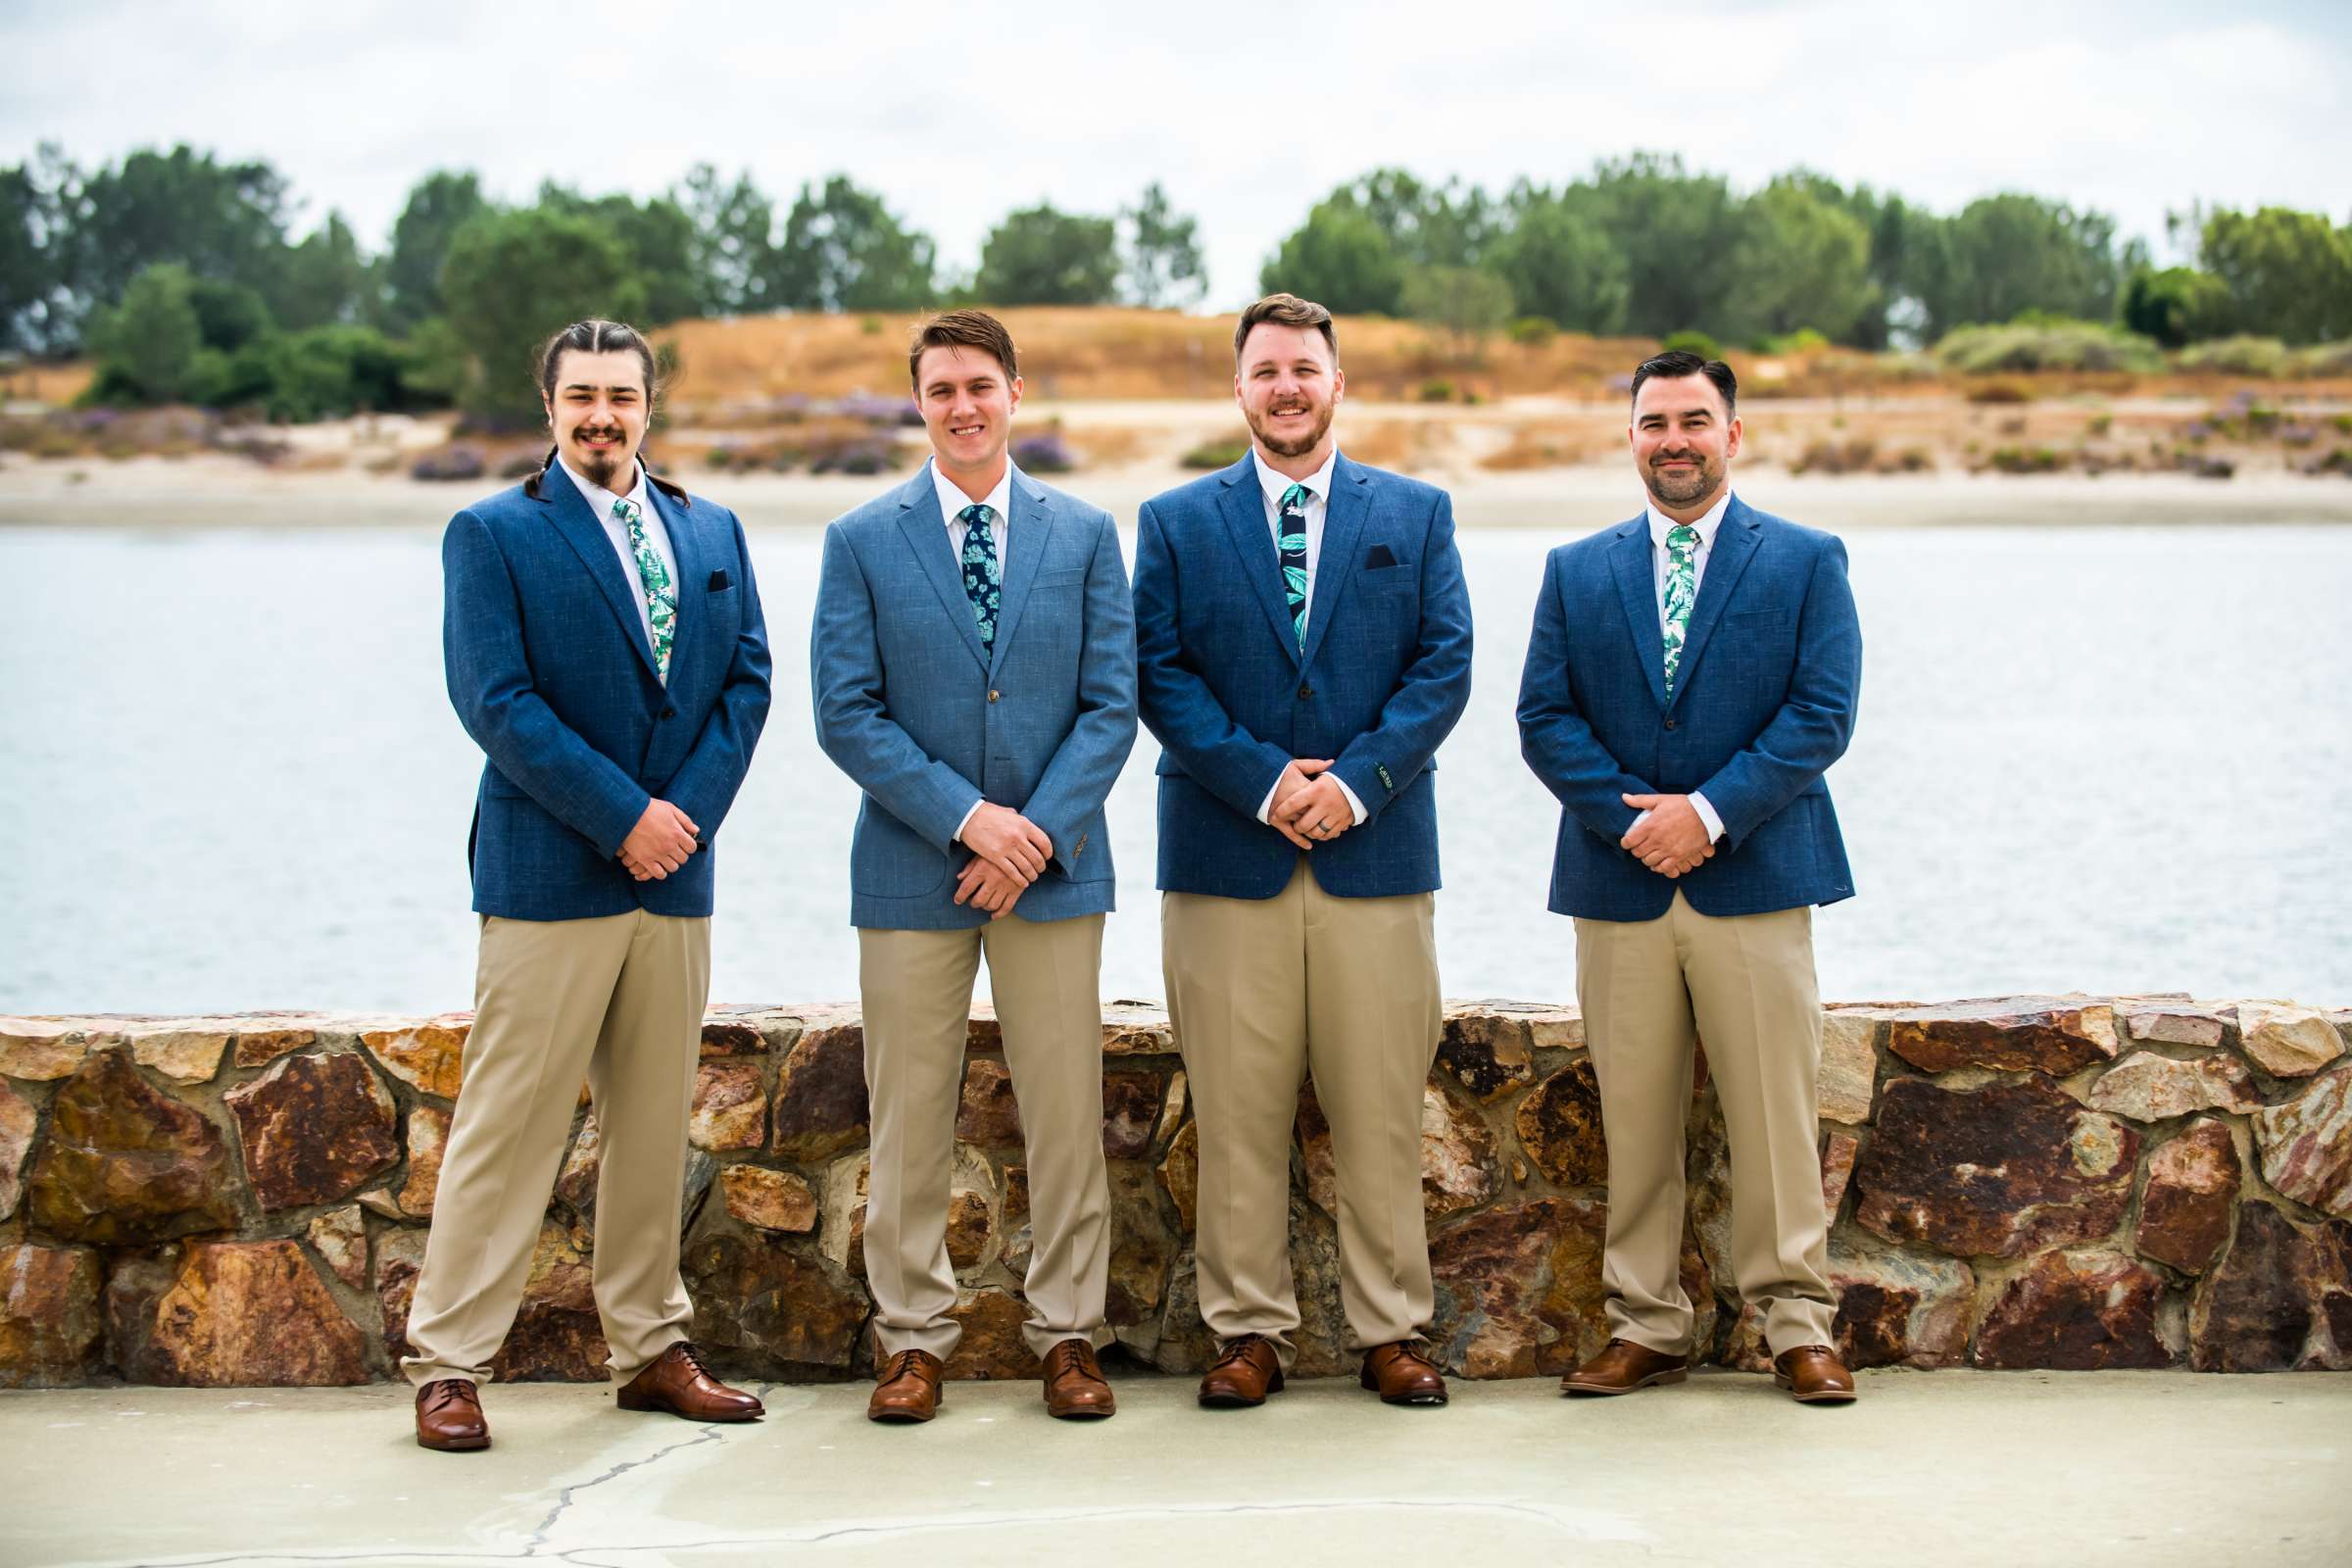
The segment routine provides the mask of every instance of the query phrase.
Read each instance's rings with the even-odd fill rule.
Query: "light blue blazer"
[[[1047,871],[1020,897],[1015,913],[1035,921],[1104,912],[1114,907],[1114,873],[1103,805],[1137,735],[1134,616],[1116,530],[1109,514],[1013,470],[1008,501],[1007,565],[993,652],[984,652],[928,465],[910,480],[832,522],[826,534],[809,652],[814,718],[819,746],[865,792],[853,842],[851,922],[859,928],[953,929],[985,925],[987,912],[954,903],[957,878],[972,854],[953,839],[972,807],[983,799],[1023,812],[1054,842]]]

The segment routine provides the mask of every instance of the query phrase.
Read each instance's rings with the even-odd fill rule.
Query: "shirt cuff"
[[[1352,811],[1353,825],[1361,825],[1367,819],[1368,813],[1361,801],[1354,792],[1335,770],[1329,774],[1341,790]]]
[[[1694,791],[1688,796],[1690,804],[1707,831],[1710,844],[1720,841],[1725,833],[1724,823],[1715,809],[1702,794]]]
[[[1262,824],[1270,825],[1270,811],[1283,775],[1278,773],[1277,778],[1267,791],[1256,812],[1256,819]],[[1285,772],[1289,771],[1286,764]]]
[[[952,842],[960,843],[965,829],[982,805],[986,804],[985,798],[973,804],[959,823],[952,838]]]

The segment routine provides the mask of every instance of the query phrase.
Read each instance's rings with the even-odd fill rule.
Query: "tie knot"
[[[1689,524],[1677,523],[1668,530],[1667,543],[1671,551],[1686,552],[1693,550],[1702,536],[1695,527]]]
[[[1302,511],[1311,492],[1302,482],[1293,482],[1283,493],[1280,499],[1279,508],[1282,512]]]
[[[625,497],[614,500],[612,510],[612,515],[626,526],[634,526],[639,520],[642,512],[635,502]]]
[[[994,519],[994,509],[985,504],[972,504],[963,508],[958,514],[958,519],[970,527],[988,528]]]

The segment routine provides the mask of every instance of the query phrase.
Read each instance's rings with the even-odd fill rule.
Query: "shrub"
[[[815,456],[808,470],[813,474],[837,472],[857,476],[870,476],[888,471],[894,465],[896,454],[895,444],[873,440],[846,444]]]
[[[1055,430],[1024,438],[1013,443],[1011,456],[1014,464],[1025,472],[1040,474],[1069,472],[1077,466],[1075,459],[1059,433]]]
[[[1693,329],[1687,329],[1668,334],[1661,343],[1661,352],[1682,350],[1696,354],[1706,360],[1720,360],[1724,356],[1720,344],[1710,334]]]
[[[1936,344],[1936,354],[1949,369],[1968,374],[2031,371],[2124,371],[2154,374],[2164,368],[2162,357],[2150,339],[2099,323],[2059,318],[2039,318],[1999,325],[1974,325],[1957,328]]]
[[[544,461],[544,454],[528,451],[520,451],[511,456],[499,466],[498,474],[502,478],[518,480],[540,471]]]
[[[1444,403],[1452,401],[1456,390],[1452,382],[1443,378],[1433,378],[1422,383],[1416,390],[1416,400],[1425,403]]]
[[[2100,414],[2091,417],[2086,423],[2086,433],[2093,437],[2103,437],[2110,433],[2113,423],[2113,416],[2108,414]]]
[[[1229,438],[1201,442],[1187,451],[1179,459],[1180,466],[1186,469],[1212,470],[1223,468],[1238,463],[1250,451],[1250,442],[1245,438]]]
[[[2016,381],[2002,379],[1981,382],[1969,386],[1964,394],[1968,403],[1983,405],[2006,405],[2028,403],[2034,399],[2030,388]]]
[[[486,471],[485,458],[479,449],[465,445],[454,445],[427,452],[419,456],[411,466],[411,477],[417,480],[448,481],[480,479]]]
[[[2296,352],[2292,361],[2292,368],[2295,374],[2316,377],[2331,377],[2352,376],[2352,339],[2314,346]]]
[[[1763,338],[1757,345],[1759,352],[1775,356],[1805,354],[1830,347],[1830,339],[1818,330],[1806,326],[1789,333]]]
[[[1529,316],[1516,318],[1506,327],[1506,337],[1515,344],[1538,348],[1547,345],[1556,337],[1559,330],[1557,323],[1545,316]]]
[[[2047,447],[2005,446],[1994,449],[1987,460],[1988,466],[1996,471],[2009,474],[2034,474],[2059,472],[2068,466],[2067,456]]]
[[[2178,366],[2183,371],[2275,377],[2286,372],[2290,353],[2278,339],[2242,334],[2191,345],[2178,354]]]

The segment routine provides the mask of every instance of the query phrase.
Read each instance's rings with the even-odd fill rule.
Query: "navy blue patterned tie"
[[[972,608],[982,648],[992,652],[1001,601],[1001,570],[991,528],[993,509],[981,503],[965,507],[957,515],[967,529],[960,557],[962,583]]]
[[[1306,550],[1307,538],[1305,508],[1310,491],[1301,483],[1293,483],[1286,489],[1279,501],[1278,548],[1287,598],[1299,650],[1303,654],[1308,594]]]

